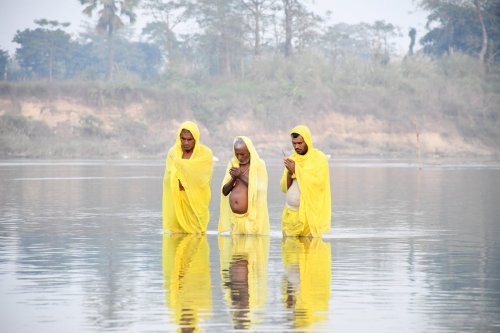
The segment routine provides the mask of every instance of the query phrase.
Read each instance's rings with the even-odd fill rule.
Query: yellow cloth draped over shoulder
[[[183,328],[189,329],[194,332],[199,331],[200,319],[209,317],[212,312],[211,282],[208,239],[206,235],[184,234],[166,234],[163,236],[162,257],[162,265],[164,278],[165,298],[165,303],[175,316],[175,322]]]
[[[331,245],[319,238],[295,237],[285,237],[282,242],[282,259],[287,275],[286,283],[282,287],[282,292],[283,300],[286,305],[294,308],[294,327],[310,327],[314,322],[327,319],[330,295],[331,281]]]
[[[331,225],[331,204],[330,181],[328,162],[326,155],[319,150],[313,147],[312,138],[309,128],[303,125],[299,125],[292,129],[291,133],[297,133],[302,136],[308,147],[307,153],[304,156],[294,152],[289,158],[295,161],[295,173],[292,177],[293,181],[297,181],[300,191],[300,203],[298,211],[290,209],[286,204],[282,216],[282,230],[286,236],[306,236],[321,237],[323,233],[330,231]],[[287,170],[285,167],[280,183],[283,192],[287,193]]]
[[[250,138],[244,136],[240,136],[250,152],[250,162],[248,192],[248,208],[246,214],[234,214],[231,209],[229,202],[229,196],[222,195],[222,188],[231,178],[229,171],[233,165],[239,167],[239,162],[235,155],[227,165],[225,176],[222,182],[221,188],[220,215],[218,229],[219,233],[227,231],[231,231],[234,234],[251,234],[268,235],[270,228],[267,201],[268,179],[267,171],[265,163],[259,156]]]
[[[189,120],[181,124],[175,143],[169,150],[166,161],[166,166],[163,181],[163,196],[162,205],[163,227],[164,232],[175,233],[205,233],[210,218],[209,207],[211,196],[211,191],[210,186],[213,168],[213,155],[211,149],[200,143],[200,133],[197,125]],[[189,159],[182,159],[182,150],[180,136],[182,129],[189,130],[195,140],[195,145],[192,154]],[[179,180],[184,188],[184,192],[179,189]]]

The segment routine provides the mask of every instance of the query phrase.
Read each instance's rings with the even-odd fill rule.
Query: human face
[[[238,145],[234,147],[234,151],[235,155],[238,160],[240,165],[244,165],[249,163],[250,161],[250,153],[246,145],[242,144],[243,145]]]
[[[194,149],[195,145],[195,140],[191,132],[187,130],[183,129],[181,132],[180,137],[181,147],[184,152],[190,152]]]
[[[294,138],[292,136],[292,144],[295,151],[297,153],[301,155],[305,155],[307,153],[308,149],[308,147],[302,136],[299,135],[298,137]]]

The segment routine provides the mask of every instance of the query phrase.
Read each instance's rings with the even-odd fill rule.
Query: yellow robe
[[[295,237],[285,237],[282,242],[282,258],[285,269],[287,273],[287,278],[282,287],[283,300],[286,307],[293,309],[293,313],[294,327],[306,327],[311,326],[314,322],[327,319],[328,315],[328,307],[330,295],[331,273],[331,249],[330,244],[319,238]]]
[[[300,203],[298,211],[291,210],[285,205],[282,216],[282,230],[286,236],[306,236],[321,237],[323,233],[330,231],[331,225],[331,204],[330,181],[328,160],[324,153],[313,147],[311,134],[309,130],[306,126],[300,125],[293,129],[290,133],[297,133],[301,135],[308,146],[308,151],[304,156],[294,152],[289,158],[295,161],[295,173],[292,177],[298,184],[300,191]],[[287,170],[285,167],[280,183],[283,192],[287,193]]]
[[[230,231],[234,234],[253,234],[268,235],[270,229],[267,202],[268,178],[265,162],[258,155],[252,142],[248,137],[240,136],[245,143],[250,153],[250,163],[248,193],[248,206],[247,213],[242,216],[232,212],[229,202],[229,196],[222,195],[222,188],[231,178],[229,171],[232,166],[239,166],[239,162],[235,156],[231,160],[227,166],[225,176],[222,182],[221,189],[220,212],[218,231],[221,232]]]
[[[192,122],[188,121],[181,124],[176,140],[176,144],[170,148],[167,156],[165,172],[163,180],[163,196],[162,205],[163,227],[164,232],[175,233],[205,233],[210,218],[209,207],[211,196],[211,191],[210,186],[212,177],[213,165],[213,155],[211,150],[200,142],[200,134],[197,125]],[[186,129],[190,131],[195,140],[195,146],[192,154],[189,159],[182,159],[182,151],[180,139],[180,134],[182,129]],[[179,191],[179,180],[186,191]]]
[[[212,311],[211,292],[211,283],[209,253],[209,245],[206,235],[181,234],[171,235],[163,235],[162,262],[164,279],[165,297],[166,306],[173,312],[176,324],[180,326],[178,331],[182,331],[182,328],[190,329],[194,332],[199,332],[200,318],[209,318]]]
[[[241,329],[248,329],[251,325],[261,322],[259,318],[258,312],[263,310],[264,305],[266,304],[268,292],[267,277],[267,270],[270,240],[269,236],[253,235],[232,235],[230,236],[219,236],[218,241],[219,245],[221,277],[223,287],[224,297],[233,315],[233,322],[234,328]]]

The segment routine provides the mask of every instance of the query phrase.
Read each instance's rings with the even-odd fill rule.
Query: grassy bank
[[[312,130],[316,145],[334,156],[388,156],[413,157],[418,152],[423,156],[481,156],[498,154],[500,145],[500,72],[495,68],[484,68],[474,59],[458,53],[436,60],[418,56],[384,65],[352,58],[331,64],[319,56],[305,55],[295,59],[267,58],[256,61],[253,69],[237,78],[219,78],[197,75],[182,75],[171,71],[156,82],[124,81],[107,83],[83,81],[45,82],[1,82],[0,87],[0,157],[162,157],[174,138],[180,122],[192,118],[200,124],[203,140],[222,156],[227,155],[234,135],[248,135],[253,139],[262,155],[273,156],[288,148],[288,130],[298,123],[307,124]]]

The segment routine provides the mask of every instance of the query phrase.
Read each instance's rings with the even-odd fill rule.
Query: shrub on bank
[[[19,105],[19,101],[35,99],[52,101],[72,99],[96,111],[94,115],[80,115],[79,135],[96,141],[97,145],[107,146],[112,140],[118,149],[106,149],[102,152],[134,151],[138,154],[161,154],[165,147],[165,133],[175,133],[175,123],[189,118],[197,121],[209,131],[205,139],[214,144],[229,145],[234,135],[248,135],[256,137],[256,144],[265,144],[272,140],[283,140],[280,136],[297,123],[309,124],[314,133],[320,131],[324,147],[332,147],[330,140],[337,140],[333,147],[346,147],[347,153],[358,147],[362,152],[386,148],[392,152],[400,150],[404,153],[413,149],[394,142],[371,144],[369,128],[344,127],[344,134],[333,133],[329,123],[338,115],[359,119],[365,127],[376,123],[385,126],[372,131],[384,131],[394,138],[399,134],[434,132],[444,138],[459,136],[464,140],[481,142],[495,150],[500,146],[500,109],[500,72],[483,68],[475,59],[456,53],[437,59],[432,59],[419,55],[386,64],[350,57],[333,63],[320,55],[306,54],[285,59],[278,57],[264,56],[256,60],[252,69],[238,77],[224,77],[196,76],[192,73],[171,72],[156,82],[144,82],[126,79],[112,82],[94,81],[56,81],[52,82],[30,81],[12,83],[0,82],[0,98],[11,101],[11,105]],[[16,127],[28,142],[34,138],[25,133],[38,131],[46,136],[54,135],[51,130],[34,124],[28,118],[16,125],[13,118],[5,118],[3,123],[11,121],[13,129],[1,135],[16,135]],[[103,123],[101,115],[122,110],[125,114],[111,124]],[[138,105],[142,112],[132,119],[124,112],[130,105]]]

